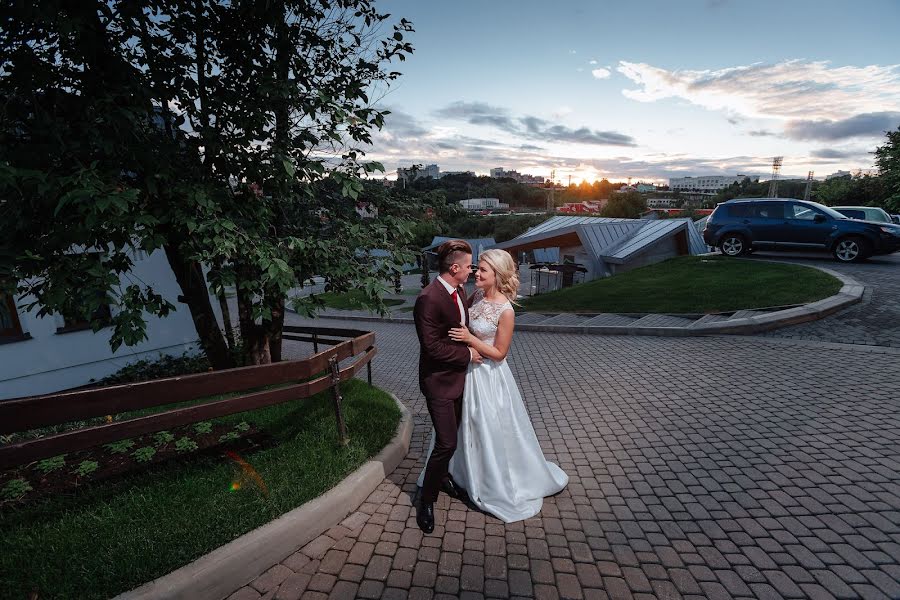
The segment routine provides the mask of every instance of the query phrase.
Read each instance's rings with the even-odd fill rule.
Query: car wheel
[[[749,249],[746,239],[741,234],[727,234],[721,239],[719,247],[722,254],[729,256],[740,256],[746,253]]]
[[[843,238],[838,240],[833,248],[833,255],[836,260],[843,263],[858,262],[865,260],[871,253],[871,246],[868,241],[863,238],[854,236]]]

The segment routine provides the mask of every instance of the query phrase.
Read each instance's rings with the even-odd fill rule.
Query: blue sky
[[[473,170],[481,174],[496,166],[547,176],[555,168],[558,179],[576,182],[601,178],[663,181],[672,176],[716,174],[768,174],[772,156],[784,155],[784,175],[804,177],[812,169],[819,178],[835,171],[872,168],[872,150],[884,140],[883,131],[900,127],[900,2],[889,0],[846,2],[695,0],[596,2],[558,0],[554,2],[380,0],[379,9],[411,20],[416,31],[410,38],[416,50],[406,62],[396,65],[403,74],[379,103],[393,112],[368,154],[391,170],[414,163],[438,163],[442,170]]]

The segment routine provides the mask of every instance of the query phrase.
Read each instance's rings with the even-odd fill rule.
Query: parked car
[[[722,253],[729,256],[739,256],[753,249],[784,250],[819,250],[831,252],[836,260],[843,262],[860,261],[877,254],[887,254],[900,250],[900,225],[853,220],[832,209],[818,203],[794,199],[756,199],[733,200],[719,204],[708,220],[703,235],[707,245],[719,248]]]
[[[857,206],[836,206],[831,208],[849,218],[859,220],[881,223],[892,223],[894,222],[890,215],[882,209],[877,207]]]
[[[892,222],[896,224],[900,224],[900,214],[892,214],[891,216]]]

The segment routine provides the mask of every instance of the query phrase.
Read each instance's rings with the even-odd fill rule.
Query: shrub
[[[81,462],[77,468],[72,473],[82,477],[89,475],[97,470],[99,466],[98,462],[86,460]]]
[[[17,478],[7,482],[0,495],[4,501],[10,501],[19,499],[32,489],[31,485],[23,478]]]
[[[62,468],[65,464],[65,455],[60,455],[39,461],[36,468],[43,473],[46,474]]]
[[[151,446],[147,446],[136,449],[132,454],[136,461],[142,463],[150,461],[156,453],[156,449]]]

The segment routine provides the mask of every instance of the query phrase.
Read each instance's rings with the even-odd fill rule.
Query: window
[[[786,218],[792,219],[810,221],[814,220],[816,215],[819,213],[811,208],[803,205],[791,204]]]
[[[852,219],[865,220],[867,216],[863,210],[859,210],[841,209],[839,212],[848,217]]]
[[[734,218],[750,218],[754,216],[754,204],[745,203],[743,204],[736,204],[728,207],[728,211],[730,216]]]
[[[782,203],[775,202],[767,203],[761,203],[757,205],[756,216],[760,218],[777,219],[784,219],[784,207]]]
[[[86,320],[81,316],[64,316],[64,326],[57,328],[57,333],[66,333],[74,331],[79,331],[91,329],[91,322],[96,319],[105,324],[110,324],[112,316],[110,306],[105,303],[99,306],[96,310],[91,313],[90,318]]]
[[[0,341],[6,341],[24,338],[24,336],[18,317],[13,295],[0,292]]]

